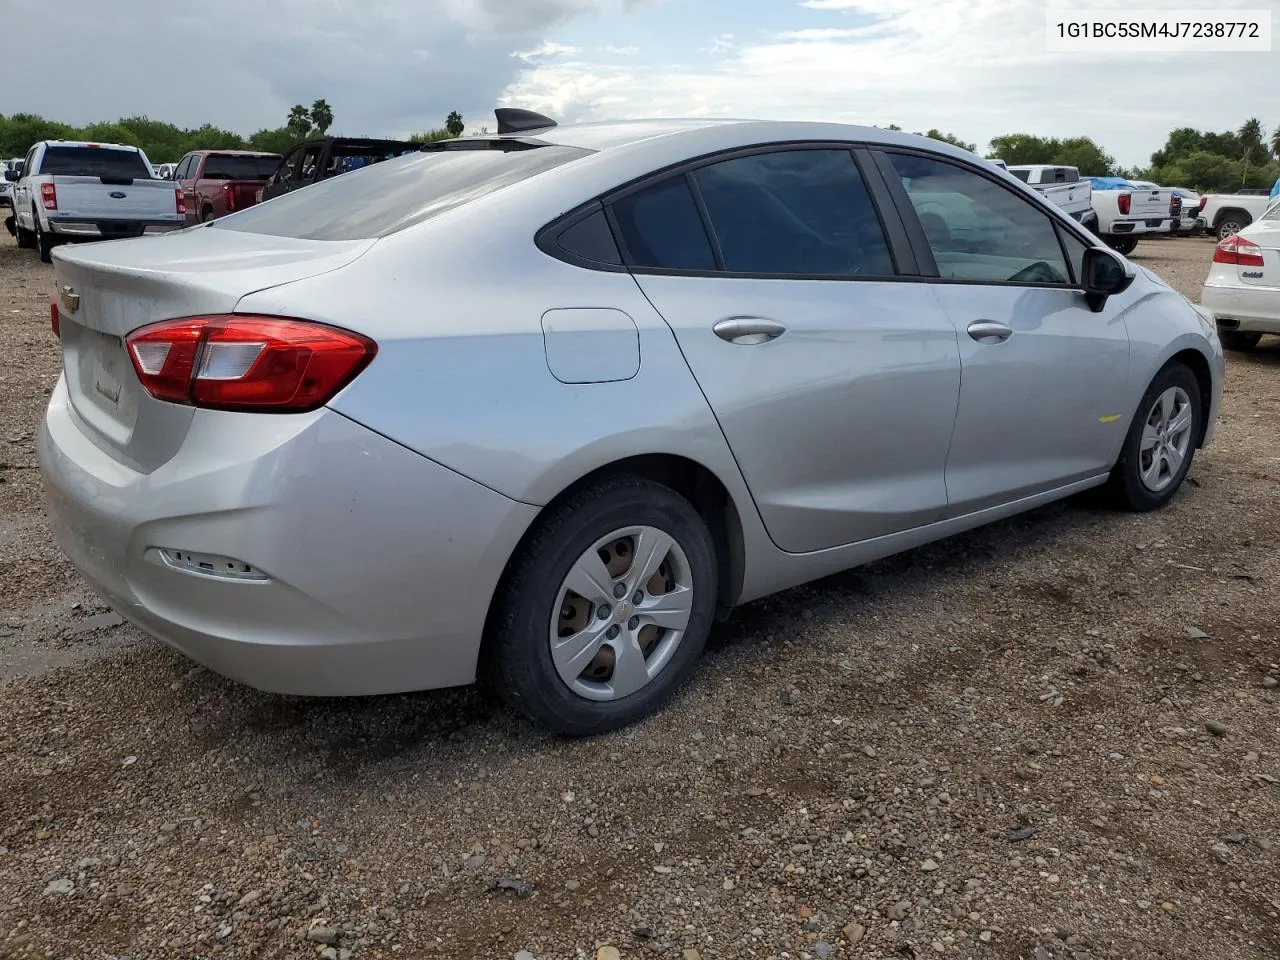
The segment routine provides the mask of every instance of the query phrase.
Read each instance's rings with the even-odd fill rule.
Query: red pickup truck
[[[280,154],[230,150],[200,150],[185,154],[175,169],[174,180],[182,189],[186,202],[188,222],[203,222],[255,205],[264,184],[279,165],[282,158]]]

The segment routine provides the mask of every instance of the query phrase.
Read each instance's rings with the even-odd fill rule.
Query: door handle
[[[713,327],[713,331],[716,335],[729,342],[742,345],[762,343],[774,339],[784,333],[786,329],[784,324],[763,318],[747,317],[738,317],[719,321]]]
[[[978,343],[991,344],[1003,342],[1012,336],[1013,330],[1006,325],[998,322],[984,320],[971,323],[967,329],[969,336]]]

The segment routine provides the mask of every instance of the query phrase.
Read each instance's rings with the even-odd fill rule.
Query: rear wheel
[[[1171,499],[1182,483],[1190,467],[1202,430],[1201,396],[1198,382],[1189,368],[1181,363],[1172,363],[1164,368],[1151,383],[1143,397],[1127,434],[1120,457],[1109,478],[1110,493],[1117,504],[1133,511],[1143,512],[1159,508]]]
[[[1137,239],[1132,237],[1119,237],[1112,236],[1105,238],[1105,244],[1112,249],[1126,256],[1130,254],[1135,250],[1138,243]]]
[[[54,243],[53,237],[47,234],[42,228],[39,216],[33,210],[34,224],[34,234],[35,240],[34,245],[39,251],[40,260],[45,263],[52,263],[51,253]]]
[[[1220,241],[1241,231],[1252,222],[1252,218],[1246,213],[1239,211],[1228,211],[1222,215],[1217,226],[1217,236]]]
[[[1250,351],[1257,346],[1261,338],[1261,334],[1256,332],[1226,331],[1219,330],[1220,340],[1224,348],[1230,350],[1244,352]]]
[[[669,488],[634,476],[615,476],[584,489],[550,510],[515,558],[501,587],[489,627],[484,668],[500,696],[510,705],[556,733],[573,736],[595,735],[633,722],[657,710],[692,671],[709,633],[716,605],[717,582],[714,541],[706,525],[690,503]]]
[[[202,223],[207,222],[213,218],[213,209],[209,206],[205,206],[201,208],[200,219]]]

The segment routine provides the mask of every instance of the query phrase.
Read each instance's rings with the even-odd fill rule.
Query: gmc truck
[[[1213,231],[1219,240],[1223,240],[1245,228],[1261,217],[1272,201],[1264,192],[1260,194],[1241,193],[1233,194],[1214,194],[1206,195],[1200,213],[1208,229]]]
[[[1030,186],[1088,229],[1096,230],[1098,218],[1092,203],[1092,187],[1089,181],[1081,179],[1076,166],[1038,165],[1018,165],[1005,167],[1009,173]]]
[[[188,221],[203,222],[255,205],[263,186],[280,164],[282,155],[273,153],[227,150],[200,150],[186,154],[177,164],[173,178],[184,195]]]
[[[1181,199],[1176,192],[1163,188],[1140,188],[1125,179],[1117,177],[1089,177],[1092,188],[1091,201],[1099,222],[1094,232],[1110,247],[1123,255],[1133,252],[1140,238],[1148,236],[1167,236],[1172,232],[1178,232],[1181,225]]]
[[[130,146],[72,141],[40,141],[29,150],[13,190],[14,215],[12,229],[20,248],[38,250],[42,262],[51,262],[51,250],[57,243],[106,240],[166,232],[184,226],[186,214],[183,198],[171,182],[154,179],[148,159],[140,149]]]

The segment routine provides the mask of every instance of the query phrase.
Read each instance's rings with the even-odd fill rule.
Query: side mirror
[[[1100,312],[1104,307],[1107,299],[1126,290],[1132,283],[1135,275],[1132,266],[1117,253],[1105,248],[1093,247],[1086,250],[1083,259],[1083,284],[1086,300],[1093,312]]]
[[[4,173],[4,177],[7,182],[17,182],[20,178],[20,173],[16,170],[6,170]]]

